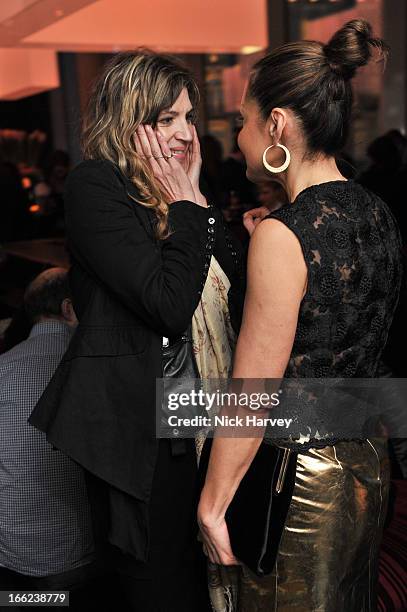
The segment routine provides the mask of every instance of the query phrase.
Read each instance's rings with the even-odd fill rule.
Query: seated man
[[[45,435],[28,424],[27,419],[53,374],[66,349],[77,320],[71,303],[66,270],[53,268],[43,272],[28,286],[24,298],[26,311],[34,324],[28,338],[0,356],[0,590],[72,590],[71,599],[75,599],[74,592],[86,592],[85,586],[93,571],[93,544],[90,523],[90,513],[83,474],[80,467],[47,443]]]

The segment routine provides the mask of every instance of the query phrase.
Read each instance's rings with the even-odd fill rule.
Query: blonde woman
[[[144,51],[117,55],[98,79],[84,124],[83,141],[84,161],[70,173],[65,196],[68,245],[72,256],[71,280],[75,308],[80,324],[68,351],[32,416],[31,423],[47,433],[48,440],[85,468],[94,518],[96,542],[120,574],[121,590],[127,597],[126,610],[190,612],[208,609],[205,563],[196,539],[196,462],[194,441],[157,440],[155,436],[155,379],[162,376],[162,342],[176,343],[192,324],[199,373],[216,375],[230,367],[229,336],[233,336],[229,315],[230,287],[237,279],[238,254],[199,188],[201,158],[194,121],[198,100],[197,87],[189,72],[172,58]]]

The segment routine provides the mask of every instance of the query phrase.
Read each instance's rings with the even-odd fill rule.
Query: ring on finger
[[[165,155],[165,153],[163,156],[164,158],[169,159],[173,157],[173,155],[171,152],[169,155]]]

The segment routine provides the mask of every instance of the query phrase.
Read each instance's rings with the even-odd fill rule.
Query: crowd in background
[[[0,150],[0,177],[1,207],[0,244],[8,241],[23,240],[59,236],[63,235],[64,228],[63,195],[64,182],[70,168],[70,158],[66,152],[57,150],[40,166],[32,168],[22,167],[9,160],[2,160]]]

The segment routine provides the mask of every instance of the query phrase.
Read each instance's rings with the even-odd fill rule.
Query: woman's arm
[[[254,232],[249,249],[248,266],[248,284],[242,326],[237,345],[233,373],[234,378],[248,379],[279,378],[283,376],[290,356],[295,334],[300,304],[306,288],[307,270],[299,242],[293,233],[280,221],[272,219],[263,221]],[[214,438],[206,481],[201,497],[198,513],[198,517],[208,554],[215,563],[229,564],[235,562],[231,550],[224,516],[243,477],[247,471],[261,443],[261,438]]]
[[[172,232],[160,248],[147,233],[134,209],[137,205],[127,196],[125,184],[116,168],[110,162],[88,161],[77,167],[68,179],[65,197],[67,233],[69,248],[84,269],[114,293],[120,301],[152,328],[164,336],[174,336],[185,330],[199,301],[201,288],[206,276],[205,257],[208,253],[207,240],[209,229],[216,225],[210,210],[186,201],[175,202],[169,206],[169,221]]]

